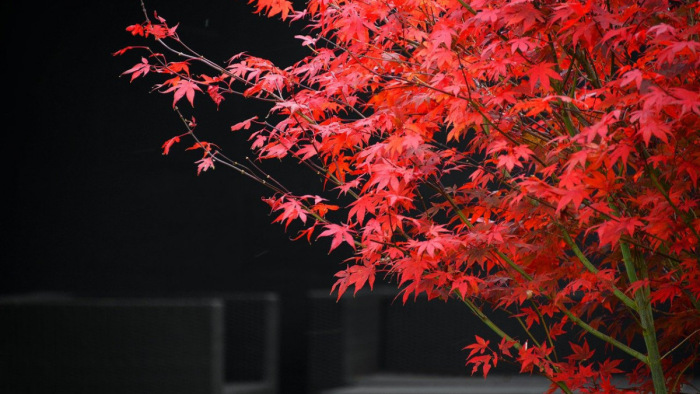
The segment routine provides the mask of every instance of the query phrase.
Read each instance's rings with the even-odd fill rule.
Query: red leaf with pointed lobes
[[[518,360],[521,364],[521,368],[520,372],[532,371],[534,369],[538,369],[546,373],[549,371],[550,375],[552,373],[550,364],[545,358],[552,352],[552,348],[549,348],[546,343],[543,343],[539,346],[535,346],[529,347],[527,340],[524,345],[518,350],[519,353]]]
[[[607,359],[599,363],[600,366],[599,369],[604,376],[608,375],[618,374],[624,372],[621,370],[617,368],[622,362],[622,360],[611,360]]]
[[[122,55],[128,51],[136,49],[145,49],[148,47],[140,46],[128,46],[126,47],[121,49],[117,51],[112,53],[113,56],[118,56]]]
[[[558,214],[572,202],[574,211],[578,211],[581,206],[583,201],[589,197],[589,194],[586,187],[583,185],[578,186],[578,187],[566,190],[562,190],[560,193],[562,194],[560,199],[557,205],[555,213]]]
[[[311,227],[300,231],[296,237],[292,238],[292,240],[297,240],[303,237],[306,237],[307,241],[307,242],[311,243],[311,238],[315,229],[315,225]]]
[[[235,131],[243,129],[248,130],[251,126],[252,122],[258,119],[257,115],[244,121],[238,123],[232,126],[231,127],[231,131]]]
[[[620,81],[620,86],[623,87],[631,83],[631,82],[635,82],[638,91],[641,91],[643,79],[643,75],[642,71],[637,69],[633,69],[625,73],[623,77]]]
[[[469,358],[476,354],[483,354],[488,348],[490,341],[486,340],[479,336],[475,334],[476,343],[471,344],[464,347],[463,350],[471,349],[471,353],[466,357]]]
[[[317,238],[326,237],[332,237],[330,251],[332,251],[344,242],[350,245],[355,250],[355,242],[352,234],[348,225],[340,225],[332,223],[324,225],[324,227],[326,230],[319,234]]]
[[[281,200],[277,201],[273,208],[274,211],[282,210],[282,213],[275,218],[272,223],[281,222],[285,222],[285,229],[287,229],[290,223],[295,220],[298,219],[305,223],[307,219],[307,210],[298,198],[287,196]]]
[[[339,206],[330,204],[321,203],[317,203],[311,206],[311,210],[319,215],[319,216],[323,218],[330,211],[335,211],[339,209]]]
[[[211,169],[215,169],[213,158],[209,156],[201,159],[196,162],[198,165],[197,171],[197,175],[200,175],[200,173],[206,171],[211,168]]]
[[[214,101],[217,106],[217,111],[219,108],[220,104],[224,99],[224,95],[220,94],[219,89],[217,86],[211,85],[207,87],[207,92],[212,100]]]
[[[487,377],[488,373],[491,368],[491,362],[494,358],[494,355],[488,355],[484,355],[471,357],[467,362],[467,364],[473,363],[474,365],[471,372],[473,375],[478,369],[480,365],[485,379]]]
[[[284,20],[288,19],[289,14],[294,12],[294,10],[291,2],[287,0],[250,0],[248,4],[256,3],[257,7],[254,13],[264,13],[268,17],[272,17],[279,14],[281,19]]]
[[[583,361],[591,359],[595,353],[595,349],[591,350],[586,340],[585,339],[583,345],[578,345],[574,343],[568,342],[574,354],[572,354],[566,357],[571,361]]]
[[[194,144],[185,150],[192,150],[201,149],[205,152],[204,153],[205,156],[211,152],[214,147],[219,148],[217,145],[206,141],[199,141]]]
[[[670,90],[672,95],[676,98],[675,104],[680,104],[682,108],[681,112],[681,116],[688,112],[692,112],[699,116],[700,116],[700,93],[696,91],[690,91],[686,89],[682,88],[672,88]]]
[[[337,290],[338,294],[336,299],[339,300],[345,292],[349,286],[355,286],[354,294],[355,294],[364,287],[365,283],[369,283],[370,289],[373,289],[375,278],[375,272],[376,268],[374,264],[369,263],[367,264],[359,264],[353,265],[342,271],[335,274],[335,277],[339,278],[334,284],[331,289],[331,293]]]
[[[137,64],[131,68],[123,72],[122,75],[128,74],[132,74],[130,81],[132,81],[136,78],[140,76],[146,76],[151,69],[151,65],[148,63],[147,59],[142,57],[141,62]]]
[[[181,79],[176,82],[175,86],[173,86],[162,92],[165,93],[169,93],[174,91],[173,104],[174,108],[176,104],[182,97],[186,97],[190,103],[193,108],[194,106],[193,102],[196,91],[202,92],[201,88],[195,83],[190,80]]]
[[[164,39],[172,35],[171,30],[164,24],[156,24],[156,25],[148,23],[144,27],[144,37],[152,36],[157,39]],[[172,33],[174,33],[173,29]]]
[[[549,92],[551,87],[550,82],[550,78],[556,80],[561,81],[564,79],[556,72],[551,68],[556,64],[552,63],[545,62],[534,65],[528,72],[530,87],[533,92],[537,86],[538,81],[541,89],[545,92]]]
[[[501,354],[507,356],[507,357],[511,357],[510,349],[514,346],[515,342],[514,341],[510,341],[503,337],[499,343],[499,350]]]
[[[589,227],[586,231],[586,234],[594,229],[598,235],[599,241],[601,247],[608,244],[614,244],[618,242],[621,236],[627,234],[630,238],[634,235],[636,227],[641,227],[645,224],[638,219],[640,218],[632,217],[624,217],[622,218],[615,218],[605,221],[599,225]]]
[[[498,168],[505,167],[508,171],[512,171],[514,167],[522,167],[522,163],[517,159],[516,155],[512,154],[502,155],[498,156],[497,165]]]
[[[681,295],[682,291],[680,287],[672,283],[664,283],[659,288],[655,289],[651,292],[651,302],[655,304],[659,304],[671,301],[675,298]]]
[[[538,313],[534,310],[528,307],[524,307],[519,310],[523,311],[519,314],[513,315],[515,317],[523,317],[523,315],[526,319],[526,325],[528,329],[530,329],[534,323],[539,323],[540,321],[540,317]]]
[[[126,31],[130,32],[132,35],[136,36],[136,35],[140,36],[144,36],[145,32],[144,31],[143,25],[139,24],[133,24],[135,25],[131,25],[126,28]]]
[[[174,143],[176,143],[180,142],[180,136],[176,136],[166,141],[165,142],[162,146],[163,151],[162,154],[164,155],[168,155],[170,149]]]
[[[181,62],[174,62],[170,63],[166,66],[171,72],[175,73],[179,73],[184,71],[188,76],[190,75],[189,66],[189,62],[187,61],[183,61]]]

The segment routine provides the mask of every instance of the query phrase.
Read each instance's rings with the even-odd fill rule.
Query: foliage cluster
[[[310,240],[329,236],[332,250],[343,246],[355,250],[333,286],[338,295],[374,284],[376,276],[398,284],[404,302],[420,294],[439,299],[457,298],[501,338],[494,342],[478,337],[469,350],[468,363],[485,375],[503,359],[519,363],[522,373],[537,372],[552,380],[552,390],[594,392],[677,391],[697,362],[700,339],[700,231],[698,181],[700,174],[700,2],[647,0],[385,0],[309,0],[301,11],[286,0],[251,0],[257,13],[305,25],[309,35],[297,36],[310,54],[286,69],[248,53],[237,54],[222,66],[189,48],[165,19],[144,12],[147,21],[127,27],[128,32],[162,44],[127,47],[145,51],[141,62],[125,72],[133,79],[158,74],[157,91],[173,94],[173,106],[205,94],[218,105],[231,93],[270,102],[270,112],[234,124],[230,130],[248,133],[258,161],[240,162],[227,157],[216,144],[198,139],[194,117],[179,112],[186,130],[163,144],[164,155],[186,136],[202,154],[197,173],[225,165],[270,187],[272,195],[265,199],[285,227],[296,221],[304,226],[297,237]],[[309,177],[319,177],[327,193],[321,196],[292,192],[259,169],[258,160],[287,159],[309,169]],[[522,332],[506,332],[488,317],[494,309],[506,311],[521,324]],[[623,372],[622,360],[605,356],[614,348],[638,365]],[[616,388],[612,376],[627,373],[628,383]],[[578,343],[561,340],[567,332],[580,334]],[[591,348],[590,337],[607,345]]]

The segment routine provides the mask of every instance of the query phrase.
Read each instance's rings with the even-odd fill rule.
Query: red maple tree
[[[165,76],[155,89],[171,94],[186,130],[163,144],[164,155],[186,136],[196,141],[190,149],[202,149],[198,173],[224,165],[268,186],[274,192],[266,201],[285,227],[298,221],[303,227],[297,238],[330,237],[332,250],[347,243],[355,252],[333,287],[339,297],[350,288],[372,287],[377,276],[398,284],[404,302],[423,293],[431,299],[457,298],[502,339],[497,344],[479,337],[469,349],[468,363],[486,376],[501,358],[519,362],[522,372],[536,372],[552,380],[552,390],[592,392],[671,392],[679,390],[697,365],[700,340],[700,231],[698,182],[700,162],[700,2],[657,0],[516,0],[393,0],[387,1],[311,0],[299,11],[288,0],[251,0],[257,13],[307,25],[311,35],[297,36],[310,54],[286,69],[247,53],[237,54],[223,67],[187,47],[172,24],[143,10],[146,21],[126,28],[133,35],[153,39],[163,46],[134,46],[146,54],[126,74],[133,78]],[[320,176],[326,193],[322,196],[294,193],[260,170],[254,161],[242,163],[227,157],[217,145],[197,139],[195,117],[187,118],[177,106],[183,98],[193,106],[197,95],[208,95],[217,105],[232,93],[273,103],[268,113],[235,123],[230,129],[248,132],[258,159],[288,159],[310,169],[310,176]],[[505,311],[521,323],[522,332],[506,332],[488,317],[493,310]],[[635,361],[638,366],[623,370],[622,360],[602,356],[612,349]],[[612,377],[625,372],[628,378],[625,388],[613,386]],[[567,333],[580,333],[578,342],[561,341]],[[590,348],[593,337],[607,346]]]

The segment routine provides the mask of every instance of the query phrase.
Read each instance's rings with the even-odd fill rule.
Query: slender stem
[[[536,346],[541,346],[541,342],[536,339],[534,335],[523,321],[521,317],[517,316],[513,316],[511,313],[511,317],[515,317],[516,320],[519,324]],[[545,332],[547,332],[546,340],[550,345],[556,358],[557,358],[553,343],[550,338],[546,326],[545,327]],[[549,355],[544,356],[548,361],[553,362]],[[541,314],[540,317],[541,319]]]
[[[635,358],[645,363],[645,365],[648,361],[646,356],[640,352],[635,350],[621,342],[595,329],[576,316],[564,306],[559,308],[576,324],[594,336],[616,347]]]
[[[513,347],[517,350],[523,348],[521,344],[506,333],[490,319],[470,300],[461,296],[459,297],[475,316],[476,316],[493,331],[502,338],[504,338],[508,341],[513,343]],[[564,382],[560,382],[553,380],[553,378],[544,374],[544,376],[561,388],[566,394],[573,394],[573,393]]]
[[[565,241],[569,246],[582,264],[593,274],[597,274],[599,271],[590,261],[583,253],[576,243],[571,237],[564,227],[560,225]],[[612,289],[615,296],[619,299],[627,306],[633,310],[637,312],[637,306],[633,300],[628,296],[620,290],[613,284],[611,284]]]
[[[634,294],[635,300],[640,318],[640,322],[647,351],[646,362],[651,372],[654,389],[656,394],[662,394],[667,392],[662,364],[654,326],[654,319],[649,295],[650,291],[648,285],[644,285]],[[638,278],[636,273],[635,260],[643,266],[641,271],[646,277],[646,266],[644,262],[634,258],[628,244],[623,241],[619,243],[627,273],[630,282],[636,282]]]
[[[554,343],[548,326],[539,308],[535,303],[531,301],[532,306],[537,314],[541,322],[543,328],[545,332],[546,338],[552,348],[554,355],[555,358],[558,362],[558,356],[556,351],[556,347]]]
[[[700,332],[700,329],[698,329],[696,330],[685,338],[670,350],[664,354],[661,358],[662,359],[666,358],[671,353],[677,349],[684,343],[694,335],[699,332]]]
[[[594,328],[576,316],[563,305],[558,305],[558,308],[564,313],[576,324],[591,334],[604,341],[614,346],[645,363],[647,363],[647,357],[643,354],[639,352],[610,336]],[[533,277],[530,275],[521,267],[501,251],[496,250],[494,253],[504,260],[508,265],[523,276],[527,281],[532,281]],[[434,185],[448,201],[462,221],[471,229],[471,223],[461,211],[455,202],[443,188],[438,185]],[[546,297],[551,300],[551,297]]]
[[[688,229],[692,232],[696,239],[696,242],[700,242],[700,235],[687,217],[687,216],[682,213],[676,205],[671,199],[668,193],[665,189],[660,183],[653,169],[648,166],[649,170],[650,177],[654,186],[663,196],[672,208],[676,214],[681,219]],[[690,212],[694,214],[694,210]]]

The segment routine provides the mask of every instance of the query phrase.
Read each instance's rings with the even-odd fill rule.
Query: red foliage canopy
[[[158,89],[174,93],[174,102],[205,92],[218,104],[231,92],[274,102],[267,117],[252,118],[233,125],[232,130],[247,129],[258,159],[289,158],[311,169],[310,175],[322,174],[327,191],[337,191],[332,205],[323,197],[294,194],[251,167],[227,159],[217,147],[197,140],[205,155],[197,171],[205,171],[220,162],[270,186],[275,193],[267,201],[285,226],[299,219],[305,226],[299,237],[331,237],[331,250],[348,243],[356,252],[333,286],[339,297],[350,287],[373,286],[376,274],[399,283],[404,301],[424,292],[430,298],[458,298],[502,338],[496,349],[481,337],[471,346],[470,361],[486,373],[503,357],[521,362],[523,372],[534,371],[551,378],[554,388],[612,392],[611,375],[621,372],[619,360],[589,361],[592,352],[585,338],[595,337],[637,359],[639,367],[627,372],[634,390],[677,390],[697,361],[700,332],[700,230],[698,184],[700,173],[700,31],[698,2],[651,0],[561,1],[406,0],[376,1],[310,0],[304,11],[295,11],[286,0],[256,0],[256,12],[307,23],[313,35],[298,37],[311,53],[285,70],[250,54],[236,54],[224,68],[189,50],[162,17],[126,28],[132,33],[169,43],[165,54],[153,51],[125,73],[135,77],[169,75]],[[483,311],[500,308],[523,320],[524,333],[504,333]],[[557,339],[570,330],[582,330],[582,342],[562,345]],[[217,76],[189,73],[194,65],[211,67]],[[642,336],[647,349],[633,349],[630,344],[635,337]],[[182,134],[163,144],[167,155]],[[196,138],[193,121],[186,121],[187,133]],[[541,327],[545,335],[536,339],[530,328]]]

